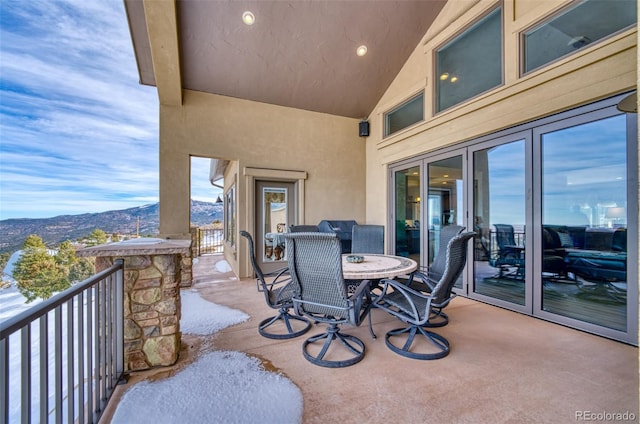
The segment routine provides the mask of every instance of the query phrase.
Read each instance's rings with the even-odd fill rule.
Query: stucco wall
[[[381,196],[381,187],[387,187],[387,165],[402,160],[565,110],[635,88],[637,83],[637,29],[630,30],[607,39],[523,77],[519,76],[518,51],[518,39],[520,32],[567,3],[567,1],[503,1],[504,65],[504,85],[438,114],[433,111],[433,88],[434,50],[496,5],[495,1],[449,1],[433,26],[420,43],[370,116],[371,135],[367,140],[367,217],[370,222],[383,224],[387,222],[387,196]],[[387,138],[382,138],[383,114],[423,88],[425,92],[425,121]]]
[[[181,238],[189,231],[189,155],[238,161],[238,184],[237,188],[238,230],[247,229],[252,211],[245,210],[246,191],[243,170],[248,167],[306,172],[304,210],[300,223],[316,224],[323,219],[354,219],[360,222],[365,222],[365,141],[358,136],[358,120],[192,91],[183,91],[183,106],[160,105],[160,233],[164,236]],[[245,274],[241,265],[240,275]]]

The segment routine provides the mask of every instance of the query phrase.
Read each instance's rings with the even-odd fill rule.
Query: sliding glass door
[[[394,244],[393,248],[396,255],[409,257],[420,263],[421,257],[421,223],[422,219],[421,164],[411,164],[394,172],[394,220],[395,224],[394,229]]]
[[[488,297],[500,304],[510,303],[512,308],[522,310],[521,306],[526,306],[528,297],[526,252],[527,253],[526,239],[527,206],[526,193],[528,169],[527,164],[527,151],[531,149],[529,132],[492,140],[473,147],[472,152],[473,184],[473,228],[477,234],[474,241],[473,282],[473,293],[482,298]]]
[[[465,153],[463,150],[460,154],[450,153],[442,157],[435,157],[427,162],[426,184],[428,193],[426,214],[427,234],[427,263],[431,266],[436,256],[444,254],[446,247],[440,237],[442,231],[445,227],[453,225],[465,226],[464,214],[463,159]],[[458,290],[463,287],[463,277],[461,276],[455,286]]]
[[[429,266],[444,247],[438,236],[447,225],[460,225],[477,232],[469,251],[467,270],[456,286],[457,293],[499,306],[604,336],[636,344],[638,325],[638,172],[637,115],[621,113],[615,106],[622,96],[612,98],[464,143],[455,149],[433,153],[391,169],[395,178],[396,254],[410,255],[424,267]]]
[[[623,332],[627,330],[628,301],[637,302],[637,296],[629,298],[629,284],[637,285],[637,279],[630,282],[628,270],[628,239],[629,213],[627,163],[627,118],[623,113],[585,122],[585,118],[576,119],[575,125],[567,126],[573,122],[548,125],[535,131],[541,166],[541,222],[537,235],[541,242],[537,246],[540,284],[540,312],[561,319],[576,320]]]

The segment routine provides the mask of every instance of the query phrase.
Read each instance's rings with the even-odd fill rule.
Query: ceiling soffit
[[[354,118],[367,117],[416,47],[447,0],[412,1],[223,1],[180,0],[176,1],[182,88]],[[155,81],[149,77],[149,60],[145,56],[144,40],[137,40],[144,21],[128,12],[142,84],[154,85]],[[249,9],[256,17],[255,23],[249,27],[241,21],[242,13]],[[363,57],[356,56],[356,47],[366,45],[369,52]],[[126,0],[128,10],[136,1]]]

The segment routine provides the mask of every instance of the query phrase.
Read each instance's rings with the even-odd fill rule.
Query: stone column
[[[190,240],[146,239],[142,238],[90,247],[77,252],[79,256],[96,256],[96,273],[110,267],[116,259],[124,259],[124,355],[125,371],[143,370],[159,366],[169,366],[177,361],[180,348],[180,318],[181,314],[180,299],[180,289],[186,277],[191,278]],[[186,273],[183,267],[187,267]]]

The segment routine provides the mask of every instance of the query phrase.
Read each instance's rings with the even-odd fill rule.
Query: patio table
[[[357,254],[365,259],[359,263],[348,262],[347,259],[348,254],[343,254],[342,259],[343,275],[346,280],[364,280],[366,279],[377,280],[385,278],[392,278],[401,275],[409,274],[417,269],[417,262],[409,258],[400,256],[377,254]]]

